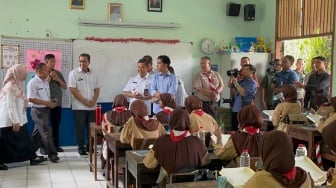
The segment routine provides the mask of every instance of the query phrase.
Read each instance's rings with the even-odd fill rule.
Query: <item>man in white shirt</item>
[[[48,78],[49,72],[47,66],[43,63],[39,63],[36,68],[36,73],[35,77],[31,79],[28,83],[27,88],[27,97],[29,102],[32,106],[31,110],[31,114],[32,118],[35,123],[34,131],[32,137],[33,147],[35,151],[43,144],[46,147],[49,159],[53,162],[56,162],[60,159],[58,158],[56,148],[53,142],[52,130],[49,124],[50,120],[50,108],[55,108],[57,104],[50,99],[50,92]]]
[[[90,60],[90,55],[85,53],[79,55],[79,67],[73,70],[69,73],[68,86],[72,95],[72,108],[74,116],[76,131],[76,138],[78,149],[79,155],[87,155],[89,148],[89,130],[90,122],[95,122],[95,108],[96,104],[100,91],[100,87],[101,87],[96,74],[93,70],[89,68]],[[85,140],[88,142],[85,144]],[[86,133],[86,135],[83,134]]]
[[[146,105],[148,114],[149,116],[151,113],[151,99],[152,97],[149,92],[150,88],[151,81],[151,77],[149,75],[147,67],[144,60],[140,59],[137,64],[137,69],[138,75],[135,77],[130,78],[127,84],[123,90],[125,95],[130,99],[130,103],[129,106],[136,100],[143,100]]]

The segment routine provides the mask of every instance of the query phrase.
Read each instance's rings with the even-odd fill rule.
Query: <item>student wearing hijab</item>
[[[189,117],[188,112],[182,109],[176,109],[173,113],[169,123],[171,128],[170,135],[166,134],[159,137],[155,143],[153,148],[149,152],[144,159],[144,165],[148,168],[152,169],[157,167],[159,164],[162,168],[161,169],[165,175],[178,172],[180,169],[189,168],[199,167],[209,163],[208,154],[207,149],[201,140],[197,137],[191,135],[189,131],[190,121]]]
[[[196,96],[191,95],[186,98],[185,103],[185,107],[189,114],[190,122],[190,133],[193,134],[193,133],[198,131],[202,128],[203,132],[211,132],[213,133],[218,127],[218,125],[215,119],[210,115],[206,113],[202,110],[202,100]]]
[[[127,103],[127,99],[124,95],[120,94],[114,98],[112,109],[113,110],[107,111],[109,112],[104,113],[102,121],[102,127],[103,133],[104,135],[119,132],[121,131],[124,125],[132,115],[130,110],[128,110]],[[102,151],[103,155],[101,155],[101,165],[102,169],[104,169],[106,164],[107,152],[107,142],[108,141],[104,140]]]
[[[335,137],[336,133],[336,120],[333,120],[328,126],[323,129],[322,134],[323,139],[326,144],[327,144],[329,149],[332,154],[336,155],[336,141]],[[332,185],[329,187],[336,187],[336,169],[334,168],[330,168],[331,169],[328,169],[327,176],[328,182]]]
[[[163,93],[159,95],[161,96],[160,97],[159,106],[161,109],[161,111],[156,114],[156,117],[159,122],[165,125],[167,125],[169,121],[169,117],[173,112],[173,111],[176,107],[176,103],[173,97],[170,93]]]
[[[253,105],[247,105],[241,109],[237,116],[239,125],[241,131],[231,136],[227,143],[222,143],[221,132],[220,128],[216,129],[215,134],[217,138],[217,143],[215,146],[215,154],[222,160],[227,161],[234,160],[238,165],[239,157],[243,149],[247,149],[251,157],[259,157],[260,129],[261,125],[262,127],[263,121],[262,116],[259,110]]]
[[[18,162],[24,161],[26,160],[30,160],[30,165],[36,165],[47,160],[48,159],[41,156],[37,156],[33,148],[32,143],[30,139],[27,127],[27,118],[26,109],[28,101],[25,95],[22,82],[25,80],[27,75],[26,70],[26,66],[21,64],[16,64],[7,70],[0,93],[0,152],[0,170],[6,170],[9,168],[3,163]]]
[[[290,114],[300,114],[301,112],[301,106],[299,102],[297,100],[297,92],[296,88],[292,85],[286,84],[281,87],[281,92],[283,93],[284,101],[278,104],[275,109],[272,117],[272,121],[274,126],[277,127],[279,126],[281,122],[283,122],[287,115]]]
[[[109,133],[111,133],[120,132],[122,127],[128,120],[132,115],[130,110],[128,110],[127,103],[127,99],[124,95],[120,94],[114,98],[112,109],[113,110],[107,111],[109,112],[104,113],[102,123],[102,129],[104,134]]]
[[[245,183],[244,188],[252,188],[256,187],[261,188],[277,187],[290,188],[314,188],[314,183],[310,175],[300,167],[295,167],[295,157],[293,151],[293,145],[291,140],[289,136],[285,133],[281,131],[276,130],[265,133],[262,137],[260,143],[260,153],[264,166],[264,170],[258,171]]]
[[[130,144],[133,149],[135,144],[134,142],[135,138],[157,138],[162,135],[167,133],[163,126],[160,122],[154,119],[149,119],[146,105],[145,104],[142,100],[135,100],[131,105],[130,110],[132,114],[132,116],[126,123],[124,127],[121,132],[120,138],[120,142]]]

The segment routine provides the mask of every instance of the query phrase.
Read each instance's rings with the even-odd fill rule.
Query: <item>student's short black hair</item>
[[[36,67],[35,69],[37,74],[44,66],[45,68],[46,64],[44,63],[39,63]]]
[[[142,58],[138,60],[137,64],[140,63],[144,63],[146,66],[146,61]]]
[[[253,75],[256,71],[255,65],[254,67],[252,64],[246,64],[242,67],[248,67],[253,73]]]
[[[146,65],[150,64],[154,64],[153,63],[152,61],[153,61],[151,56],[150,55],[146,55],[141,59],[143,59],[146,64]]]
[[[80,57],[87,57],[87,59],[90,63],[90,55],[86,53],[83,53],[78,56]]]
[[[287,55],[283,57],[287,59],[290,61],[291,65],[293,65],[294,61],[294,57],[291,55]]]
[[[159,55],[157,59],[159,59],[163,62],[162,63],[166,64],[169,68],[169,66],[171,62],[169,57],[165,55],[160,55],[160,57]]]
[[[174,68],[172,66],[168,66],[168,71],[173,74],[175,74]]]
[[[314,60],[316,60],[314,59],[319,60],[325,63],[325,67],[328,67],[328,62],[326,58],[322,56],[317,56],[312,59]]]
[[[201,56],[201,60],[205,59],[209,61],[210,64],[211,62],[211,58],[207,56],[203,56],[202,58]]]
[[[249,59],[248,60],[250,63],[250,58],[246,56],[244,57],[242,57],[241,60],[245,59]]]
[[[44,60],[55,59],[55,55],[53,54],[46,54],[44,58]]]

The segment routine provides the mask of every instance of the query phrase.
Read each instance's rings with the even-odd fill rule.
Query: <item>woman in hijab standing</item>
[[[135,145],[134,141],[135,139],[136,138],[157,138],[162,135],[167,133],[163,126],[160,122],[154,119],[149,119],[146,105],[145,104],[142,100],[135,100],[131,105],[130,110],[132,114],[132,116],[126,123],[124,127],[121,132],[120,138],[120,142],[130,144],[133,149]]]
[[[261,188],[277,187],[290,188],[314,188],[314,183],[310,175],[300,167],[295,167],[295,162],[293,150],[293,145],[291,140],[289,136],[285,133],[281,131],[275,130],[266,133],[262,136],[260,144],[260,152],[261,156],[264,166],[264,170],[258,171],[245,183],[244,188],[252,188],[256,187]]]
[[[277,127],[280,125],[280,122],[283,122],[287,115],[290,114],[300,114],[301,112],[301,106],[299,102],[297,100],[297,92],[296,88],[292,85],[283,85],[281,88],[281,92],[283,93],[284,101],[278,104],[275,109],[272,117],[272,121],[274,126]]]
[[[196,96],[191,95],[186,98],[185,103],[185,107],[189,114],[190,122],[190,133],[193,133],[198,131],[202,128],[203,132],[209,132],[213,133],[218,127],[218,125],[215,119],[210,115],[206,113],[202,110],[202,100],[200,99]]]
[[[208,155],[207,149],[201,140],[197,137],[191,135],[189,131],[190,121],[189,117],[188,112],[182,109],[175,109],[172,115],[169,123],[171,128],[170,135],[166,134],[158,138],[154,145],[153,149],[149,151],[144,160],[144,164],[146,167],[151,169],[161,165],[165,175],[177,172],[181,169],[186,168],[190,168],[199,167],[209,163],[210,162],[207,157]]]
[[[215,134],[217,138],[217,143],[215,146],[215,154],[222,160],[227,161],[234,160],[238,165],[239,157],[243,149],[247,149],[251,157],[258,157],[259,155],[260,131],[260,127],[262,126],[263,122],[262,116],[260,112],[255,105],[247,105],[241,109],[238,113],[237,117],[239,125],[241,131],[231,136],[227,143],[222,143],[222,134],[220,128],[216,129]]]
[[[6,170],[9,168],[3,163],[19,162],[27,160],[30,160],[30,165],[34,165],[38,164],[47,160],[45,157],[37,156],[32,146],[27,127],[27,121],[26,108],[28,102],[25,95],[23,91],[23,86],[22,82],[25,80],[27,75],[26,70],[26,66],[21,64],[16,64],[7,70],[6,75],[4,79],[3,85],[0,91],[0,148],[1,152],[0,157],[0,170]]]

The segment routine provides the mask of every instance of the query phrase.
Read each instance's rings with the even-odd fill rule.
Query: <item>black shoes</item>
[[[59,152],[64,152],[64,150],[60,147],[56,147],[56,151]]]
[[[57,163],[58,162],[60,158],[56,155],[53,155],[49,156],[50,161],[54,163]]]
[[[6,165],[2,163],[1,165],[0,163],[0,170],[8,170],[8,166],[6,166]]]
[[[79,149],[79,151],[78,151],[80,155],[88,155],[88,154],[85,149]]]
[[[48,155],[46,149],[47,148],[41,147],[40,148],[40,153],[43,155]]]
[[[35,158],[30,160],[30,165],[32,166],[37,165],[41,163],[46,161],[48,159],[42,156],[38,156],[36,157]]]

